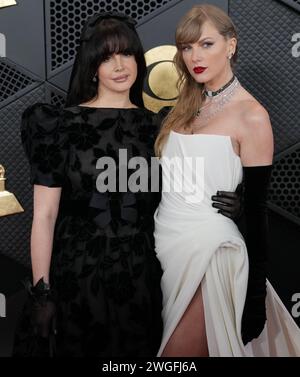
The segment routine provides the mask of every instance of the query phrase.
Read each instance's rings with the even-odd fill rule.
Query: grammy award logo
[[[6,317],[6,299],[4,295],[0,293],[0,318],[2,317]]]
[[[146,52],[145,56],[148,72],[146,82],[146,87],[143,96],[145,107],[154,112],[158,112],[163,106],[174,106],[178,95],[177,85],[178,75],[173,63],[173,59],[176,52],[176,47],[171,45],[162,45],[154,48]]]
[[[8,7],[10,6],[17,5],[17,2],[14,0],[0,0],[0,8]]]

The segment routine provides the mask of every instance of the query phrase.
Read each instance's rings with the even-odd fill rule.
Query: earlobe
[[[230,46],[229,44],[230,49],[228,53],[228,58],[230,61],[235,54],[236,53],[237,41],[236,39],[232,39],[230,42]]]

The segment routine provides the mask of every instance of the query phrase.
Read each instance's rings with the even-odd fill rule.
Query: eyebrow
[[[213,37],[205,37],[203,38],[196,42],[196,43],[200,43],[203,42],[208,39],[213,39]]]
[[[185,43],[181,44],[184,46],[189,45],[196,43],[201,43],[209,39],[211,40],[214,38],[212,37],[205,37],[193,43]]]

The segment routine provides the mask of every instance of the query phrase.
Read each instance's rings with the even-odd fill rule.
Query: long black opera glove
[[[260,335],[264,327],[266,320],[266,308],[265,304],[266,292],[267,259],[269,238],[268,233],[267,198],[269,184],[272,170],[272,166],[243,167],[244,181],[244,207],[246,231],[245,238],[249,261],[249,275],[247,292],[242,321],[242,338],[244,345]]]
[[[34,348],[37,348],[36,353],[42,353],[50,357],[55,355],[56,341],[55,343],[56,327],[56,308],[54,295],[49,285],[44,282],[43,278],[41,278],[34,287],[30,281],[26,281],[25,285],[31,301],[31,323],[34,339],[35,337],[35,343]]]
[[[235,221],[238,220],[241,215],[242,211],[242,197],[243,185],[242,183],[237,186],[236,192],[219,191],[211,198],[213,202],[212,205],[215,208],[219,209],[219,213]]]

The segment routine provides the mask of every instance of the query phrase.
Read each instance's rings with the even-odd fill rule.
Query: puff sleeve
[[[21,139],[24,150],[30,165],[30,183],[50,187],[62,187],[64,182],[67,157],[68,155],[68,141],[63,119],[63,111],[50,104],[38,103],[26,109],[22,115],[21,126]]]

